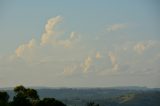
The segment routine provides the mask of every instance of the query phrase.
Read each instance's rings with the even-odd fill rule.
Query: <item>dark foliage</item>
[[[7,106],[8,104],[9,94],[8,96],[7,92],[2,91],[1,93],[0,91],[0,106]]]
[[[18,86],[14,88],[15,96],[13,97],[13,101],[8,102],[9,96],[7,93],[8,92],[0,92],[0,106],[66,106],[65,104],[60,101],[59,101],[54,98],[45,98],[42,100],[39,99],[39,96],[36,90],[28,88],[26,88],[23,86]]]
[[[35,106],[66,106],[66,105],[59,101],[54,99],[55,98],[44,98],[44,99],[39,101],[39,103]]]

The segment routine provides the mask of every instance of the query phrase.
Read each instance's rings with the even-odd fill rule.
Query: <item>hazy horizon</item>
[[[159,25],[160,19],[159,7],[160,3],[158,0],[123,0],[119,1],[113,0],[104,0],[98,1],[94,0],[90,1],[82,1],[74,0],[66,1],[64,0],[60,1],[56,0],[50,1],[35,1],[29,0],[25,1],[17,0],[12,1],[2,0],[0,2],[0,30],[0,88],[9,87],[14,87],[18,85],[30,86],[55,87],[98,87],[131,86],[136,86],[154,88],[160,88],[160,34],[160,23]]]

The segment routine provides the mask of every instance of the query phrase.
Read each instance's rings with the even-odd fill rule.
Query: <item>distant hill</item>
[[[108,104],[107,106],[116,106],[114,105],[119,106],[159,106],[160,104],[160,92],[156,92],[157,91],[153,92],[146,92],[136,93],[132,93],[126,94],[112,98],[111,98],[107,100],[109,102],[107,103],[106,103],[103,105]],[[113,104],[109,105],[109,103],[115,103],[112,105]]]
[[[100,106],[160,106],[160,89],[158,88],[154,88],[138,87],[112,87],[110,88],[36,88],[41,98],[48,97],[53,97],[64,102],[68,106],[84,106],[89,102],[94,102],[100,104]],[[6,89],[12,98],[14,94],[13,92],[10,87],[10,89]]]

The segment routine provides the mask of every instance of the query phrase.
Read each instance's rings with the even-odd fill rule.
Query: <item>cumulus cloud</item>
[[[56,33],[55,28],[59,22],[60,23],[62,21],[62,17],[58,16],[53,18],[52,18],[48,20],[47,24],[45,26],[45,31],[42,35],[40,44],[43,45],[44,45],[51,42],[52,36],[54,36]],[[16,56],[18,57],[22,57],[26,54],[29,53],[34,49],[35,45],[35,39],[31,39],[29,42],[18,46],[18,47],[15,51]]]
[[[97,52],[96,55],[96,59],[100,59],[101,57],[101,56],[100,52]]]
[[[108,30],[106,31],[111,32],[115,31],[126,28],[128,26],[125,24],[114,24],[110,26],[106,29]]]
[[[72,31],[69,37],[70,38],[68,38],[64,40],[54,40],[53,44],[61,45],[66,48],[68,48],[72,46],[73,42],[77,39],[78,39],[78,37],[77,33],[73,32]]]
[[[39,41],[37,42],[40,49],[41,47],[41,50],[44,46],[41,45],[45,45],[47,44],[52,45],[59,45],[64,47],[67,48],[71,47],[73,43],[77,38],[78,40],[78,35],[77,33],[72,31],[67,39],[61,40],[62,39],[57,39],[56,36],[57,34],[58,36],[59,32],[55,30],[55,28],[61,21],[62,23],[62,17],[60,16],[56,16],[56,17],[49,19],[46,25],[45,26],[45,30],[41,37],[41,41]],[[35,45],[35,40],[33,39],[32,38],[29,42],[18,46],[18,47],[15,51],[15,53],[17,57],[21,57],[30,52],[34,49]],[[39,46],[40,45],[42,46]]]
[[[92,63],[92,59],[89,55],[84,61],[83,65],[82,63],[83,72],[86,73],[87,73]]]
[[[41,45],[49,44],[56,45],[60,45],[66,48],[69,48],[74,41],[78,38],[78,36],[76,32],[71,32],[69,37],[68,38],[63,40],[62,39],[58,39],[57,40],[56,35],[60,36],[60,33],[59,32],[55,30],[55,28],[61,21],[62,23],[62,17],[59,16],[49,19],[45,27],[45,31],[42,35],[41,40]]]
[[[154,42],[152,41],[143,41],[145,42],[140,42],[134,45],[133,49],[135,49],[133,50],[139,54],[141,54],[146,50],[154,45]]]
[[[50,19],[49,19],[46,25],[45,26],[45,31],[42,35],[41,40],[41,45],[43,45],[49,43],[52,38],[52,36],[56,35],[55,27],[58,25],[56,24],[58,24],[62,21],[62,17],[58,16],[55,17]]]
[[[19,57],[23,56],[25,52],[27,52],[31,50],[36,46],[35,41],[34,39],[33,39],[28,42],[28,43],[20,45],[15,51],[16,56]]]
[[[113,70],[117,70],[118,68],[117,59],[116,55],[112,52],[109,52],[108,55],[112,64],[112,68]]]

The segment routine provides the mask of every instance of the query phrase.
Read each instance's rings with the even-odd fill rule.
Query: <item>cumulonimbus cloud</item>
[[[116,31],[122,29],[127,28],[127,25],[125,24],[114,24],[110,26],[108,28],[107,26],[107,31],[110,32]]]

